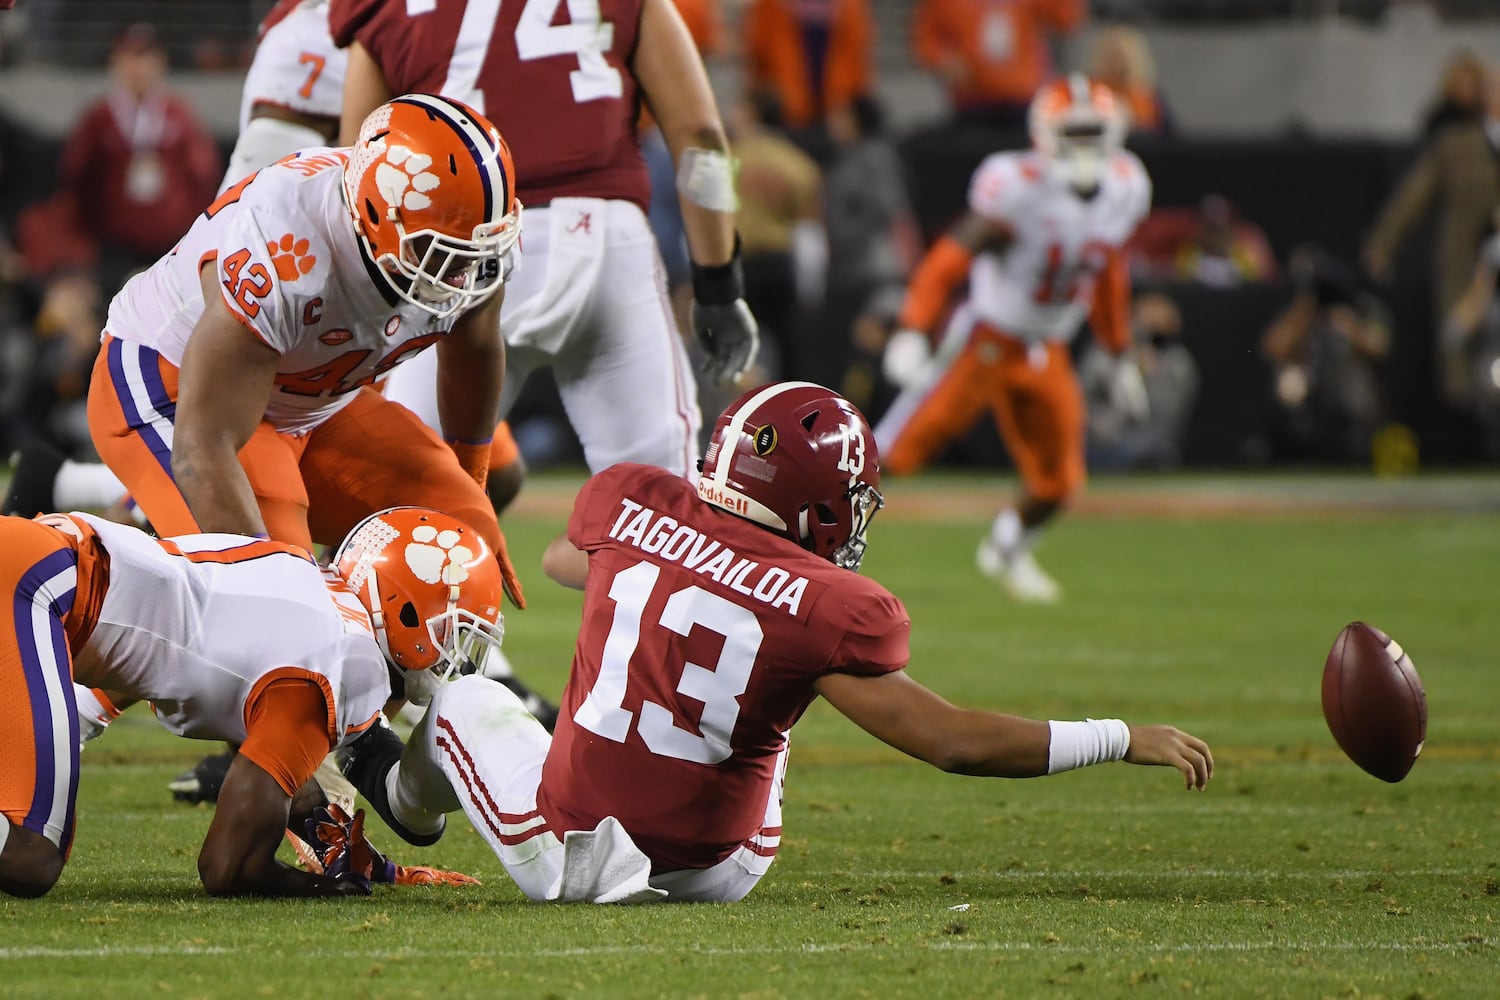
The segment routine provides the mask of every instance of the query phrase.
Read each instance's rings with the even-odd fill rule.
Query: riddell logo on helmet
[[[749,506],[745,498],[736,494],[732,494],[715,485],[707,479],[700,479],[698,485],[698,494],[701,500],[727,509],[743,516],[749,517]]]

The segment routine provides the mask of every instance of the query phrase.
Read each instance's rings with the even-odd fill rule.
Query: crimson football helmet
[[[1109,158],[1122,146],[1127,125],[1126,114],[1110,88],[1079,74],[1073,74],[1045,85],[1033,99],[1029,109],[1028,121],[1031,138],[1036,149],[1059,170],[1070,185],[1081,192],[1097,189]]]
[[[871,518],[884,505],[879,486],[879,464],[874,435],[862,412],[836,392],[814,383],[789,381],[765,385],[739,396],[718,418],[701,467],[697,493],[702,500],[759,524],[846,569],[858,571],[866,546],[865,533]]]
[[[393,290],[404,299],[443,319],[479,303],[502,285],[520,229],[520,205],[515,196],[515,175],[511,154],[497,129],[477,111],[458,101],[436,96],[416,94],[396,98],[377,108],[364,120],[343,172],[344,193],[362,249]]]
[[[483,538],[452,516],[430,508],[397,506],[368,516],[351,531],[332,557],[333,569],[369,612],[378,645],[404,682],[407,700],[425,705],[441,682],[455,672],[480,667],[491,648],[499,648],[504,632],[500,604],[503,584],[499,564]]]

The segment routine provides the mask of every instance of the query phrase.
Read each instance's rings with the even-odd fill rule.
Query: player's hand
[[[713,380],[720,383],[735,383],[749,367],[758,352],[759,344],[758,325],[744,299],[738,298],[724,304],[709,304],[695,300],[690,306],[690,318],[697,339],[705,354],[702,370]]]
[[[460,872],[441,869],[429,866],[413,866],[395,865],[393,883],[398,886],[421,885],[455,886],[482,885],[481,880]]]
[[[318,808],[306,822],[307,842],[327,876],[362,883],[367,889],[373,881],[389,882],[394,880],[393,866],[369,844],[364,832],[364,809],[357,810],[352,818],[336,803]]]
[[[1202,790],[1213,775],[1213,759],[1208,745],[1202,740],[1170,726],[1130,726],[1130,744],[1123,760],[1133,764],[1173,766],[1185,775],[1186,788]]]
[[[916,384],[926,371],[931,361],[931,345],[928,337],[918,330],[902,329],[891,334],[886,343],[882,359],[882,370],[887,380],[895,386],[904,389]]]
[[[1149,399],[1141,371],[1137,363],[1130,356],[1119,356],[1114,359],[1108,382],[1108,392],[1111,406],[1129,422],[1140,423],[1149,418]]]

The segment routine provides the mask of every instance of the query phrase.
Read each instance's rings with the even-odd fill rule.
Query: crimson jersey
[[[447,96],[470,104],[496,124],[512,152],[518,178],[517,195],[524,204],[540,206],[562,196],[631,200],[645,211],[650,197],[649,181],[634,130],[639,108],[637,85],[628,65],[636,47],[642,0],[384,0],[332,0],[329,25],[338,47],[359,41],[379,67],[392,94],[420,92]]]
[[[555,833],[595,827],[606,815],[618,818],[658,872],[711,867],[759,832],[787,733],[816,695],[814,684],[825,673],[880,675],[906,666],[911,622],[901,602],[877,583],[841,568],[754,524],[702,503],[690,482],[656,467],[620,463],[594,476],[579,494],[568,527],[569,541],[589,554],[589,570],[578,644],[551,749],[544,766],[536,803]]]

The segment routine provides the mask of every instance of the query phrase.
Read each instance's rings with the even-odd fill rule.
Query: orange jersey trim
[[[195,563],[219,564],[224,565],[241,563],[278,554],[288,554],[315,565],[314,561],[302,547],[283,542],[267,539],[247,539],[244,544],[225,550],[194,552],[185,551],[169,539],[158,539],[158,543],[169,553]]]

